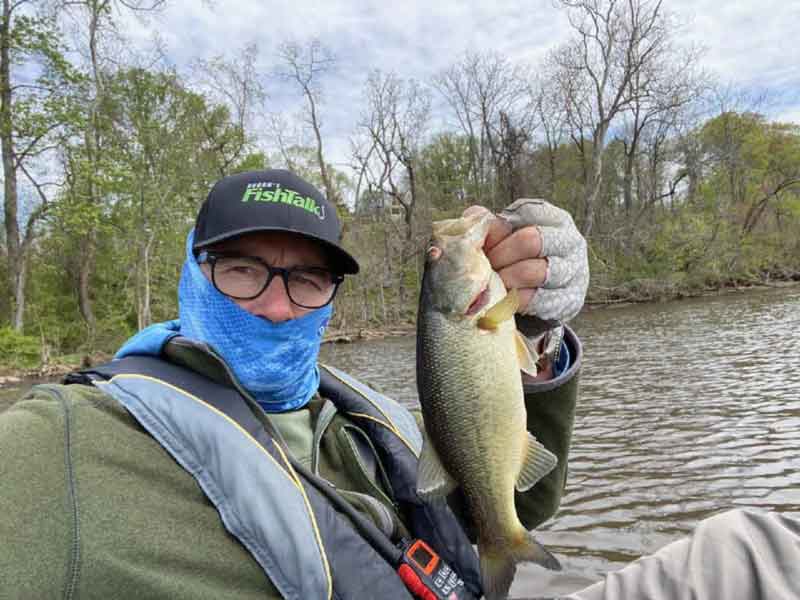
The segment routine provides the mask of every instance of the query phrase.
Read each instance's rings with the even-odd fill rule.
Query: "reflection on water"
[[[591,311],[580,316],[573,324],[584,344],[585,356],[566,493],[558,517],[544,525],[536,536],[560,557],[565,573],[555,575],[533,566],[522,566],[512,589],[512,596],[565,593],[599,579],[603,574],[686,534],[698,520],[733,507],[758,507],[800,516],[800,338],[800,293],[797,289],[750,292],[696,300]],[[322,359],[357,375],[404,402],[415,403],[413,338],[325,347]]]
[[[543,526],[536,536],[561,558],[564,574],[552,574],[533,566],[521,566],[511,596],[555,595],[583,587],[606,573],[687,533],[698,520],[732,507],[755,507],[774,510],[800,517],[800,352],[800,289],[757,291],[706,299],[598,310],[584,314],[573,323],[584,344],[585,355],[566,494],[557,517]],[[416,404],[413,337],[323,347],[322,360],[344,369],[404,403]],[[0,389],[0,411],[5,390]]]

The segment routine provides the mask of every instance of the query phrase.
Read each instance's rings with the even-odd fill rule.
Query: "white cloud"
[[[708,49],[703,63],[718,73],[722,79],[750,86],[779,86],[800,85],[800,71],[797,66],[800,56],[795,35],[796,26],[800,21],[800,3],[781,0],[742,1],[721,3],[714,0],[679,0],[669,4],[670,8],[683,17],[690,20],[686,31],[687,37],[704,45]]]

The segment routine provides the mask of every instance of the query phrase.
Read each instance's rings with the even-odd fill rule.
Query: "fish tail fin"
[[[519,542],[511,547],[511,554],[516,562],[533,562],[551,570],[560,571],[562,567],[558,559],[536,540],[532,533],[524,530]]]
[[[506,599],[516,571],[516,560],[509,554],[501,550],[483,548],[479,543],[480,570],[485,600],[501,600]]]
[[[490,547],[478,544],[482,583],[486,600],[501,600],[506,599],[516,571],[516,564],[520,562],[533,562],[551,570],[561,570],[561,566],[558,560],[536,540],[530,532],[522,530],[522,534],[517,542],[509,548],[501,547]]]

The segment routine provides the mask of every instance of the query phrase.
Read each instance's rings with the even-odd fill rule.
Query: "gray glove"
[[[497,215],[509,223],[513,231],[528,226],[536,226],[541,235],[542,245],[541,256],[548,258],[548,272],[543,286],[536,291],[527,307],[519,311],[522,315],[528,315],[518,318],[518,326],[525,335],[534,336],[577,315],[583,305],[589,282],[589,271],[586,241],[577,229],[570,214],[564,210],[540,199],[519,199]]]

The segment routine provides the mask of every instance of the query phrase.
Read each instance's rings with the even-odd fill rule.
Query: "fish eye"
[[[432,245],[427,249],[427,254],[430,259],[434,261],[438,260],[442,254],[442,250],[438,246]]]

